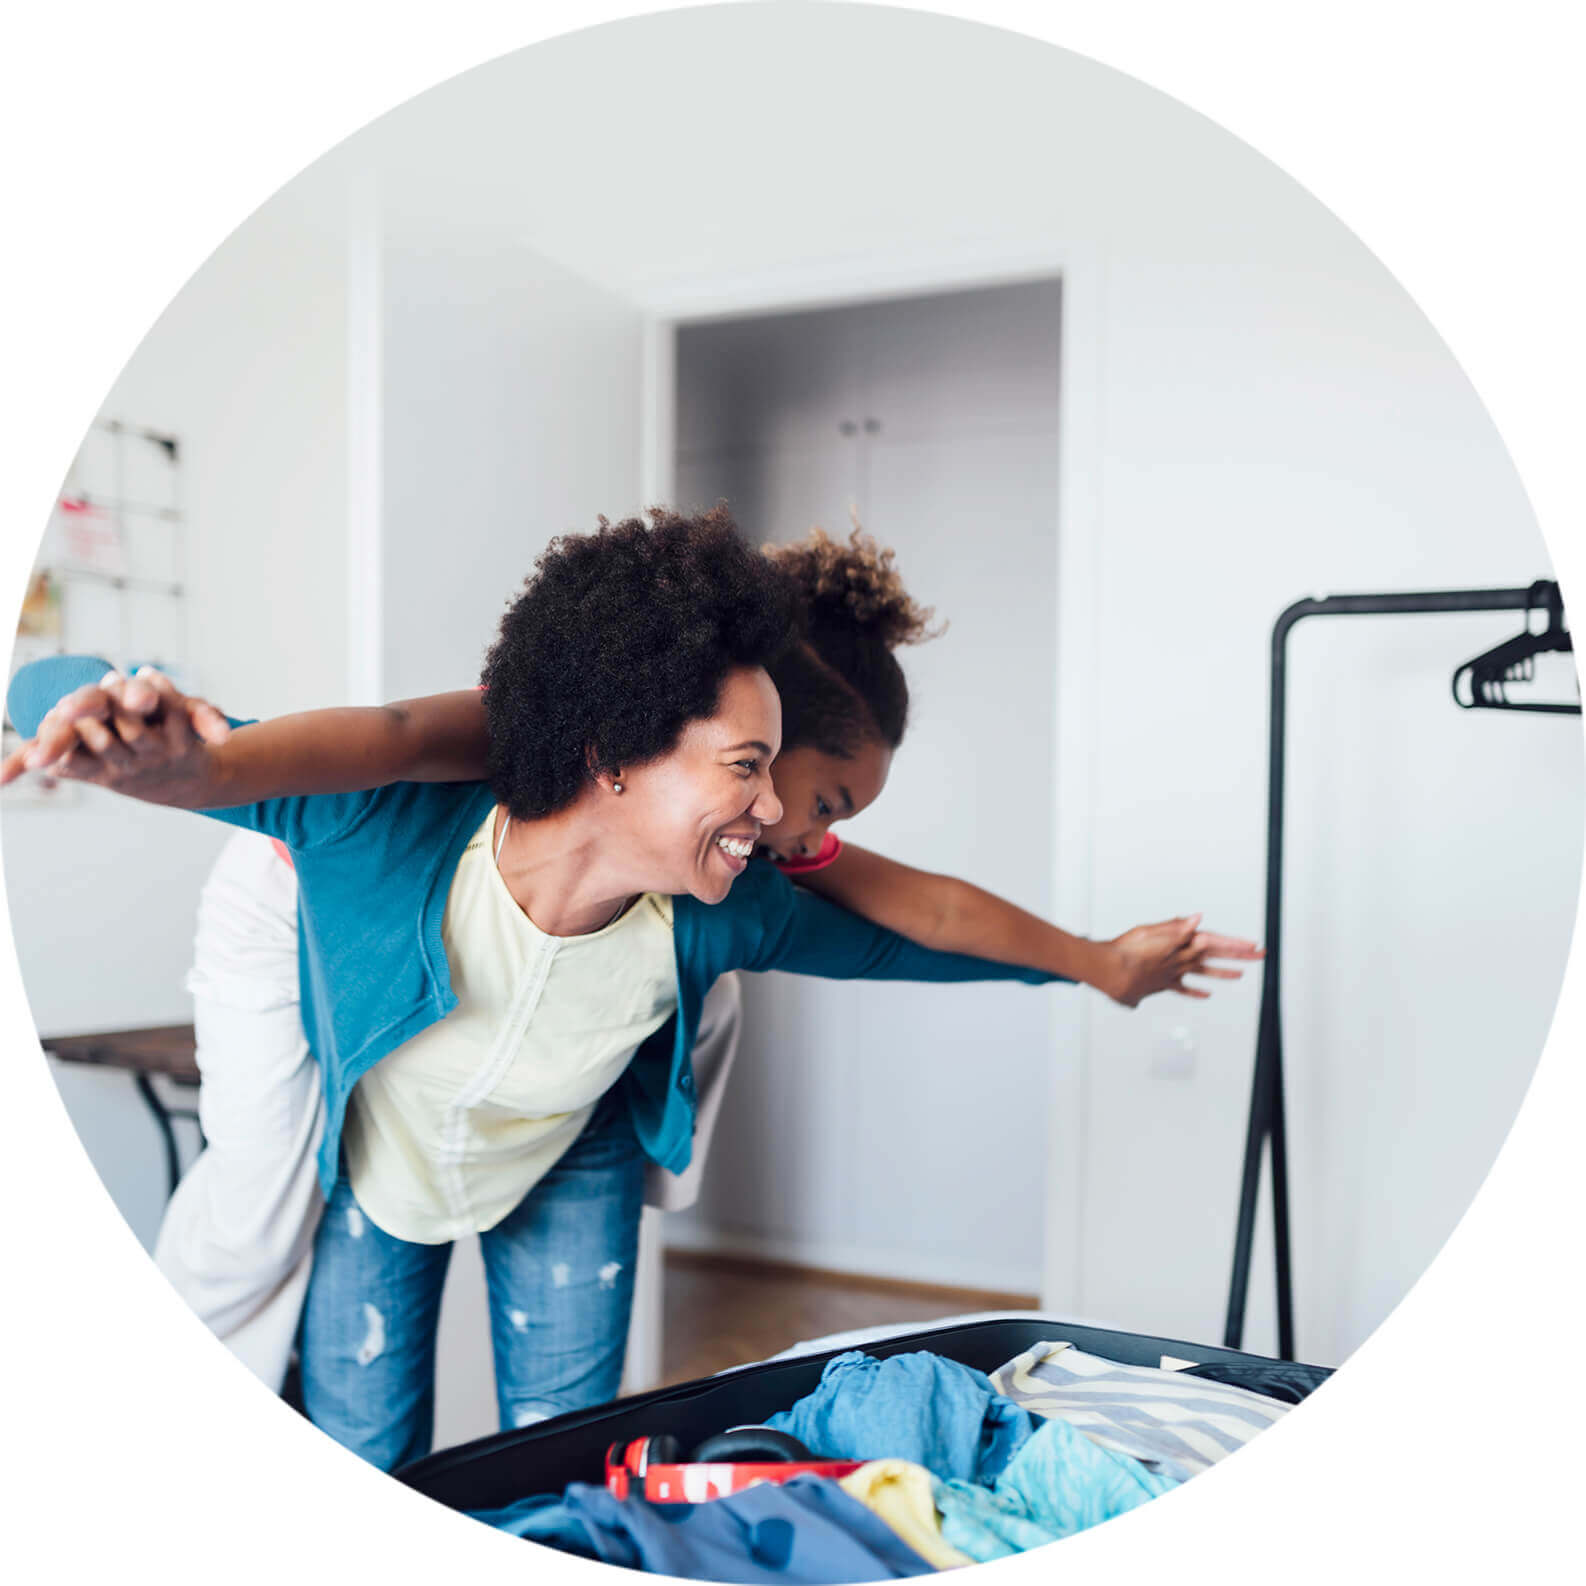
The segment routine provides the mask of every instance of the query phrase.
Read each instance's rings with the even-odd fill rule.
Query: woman
[[[817,529],[797,545],[765,547],[765,555],[792,578],[802,602],[804,634],[771,668],[784,708],[784,746],[773,771],[785,817],[762,835],[760,852],[812,889],[928,947],[1002,958],[1088,984],[1129,1008],[1161,990],[1204,999],[1206,990],[1183,984],[1187,973],[1236,980],[1240,972],[1210,967],[1210,958],[1259,959],[1261,951],[1245,940],[1197,932],[1198,915],[1135,928],[1108,942],[1076,937],[966,882],[916,870],[836,840],[829,827],[860,812],[880,793],[906,729],[910,696],[893,649],[930,637],[930,617],[907,595],[890,553],[858,532],[843,547]],[[231,788],[247,798],[354,791],[398,780],[467,779],[485,775],[489,758],[484,703],[478,691],[463,691],[377,708],[315,711],[256,725],[244,744],[232,744]],[[183,698],[154,674],[126,680],[90,662],[91,680],[48,710],[33,742],[23,744],[0,768],[0,786],[29,769],[96,783],[155,802],[191,806],[205,747],[227,742],[226,720],[205,701]],[[161,713],[162,733],[144,732],[144,713]],[[291,902],[289,879],[274,876],[283,901]]]
[[[790,640],[795,599],[781,570],[747,551],[722,514],[622,524],[555,542],[506,620],[485,668],[489,782],[402,783],[356,794],[259,797],[279,772],[251,757],[264,729],[201,750],[180,741],[189,712],[167,684],[164,716],[114,725],[130,791],[139,755],[164,745],[163,797],[285,841],[299,873],[305,1017],[325,1079],[325,1129],[317,1160],[328,1206],[319,1228],[301,1337],[305,1405],[317,1425],[387,1469],[422,1453],[430,1440],[435,1313],[451,1238],[477,1231],[485,1244],[499,1393],[508,1423],[606,1399],[615,1391],[627,1324],[643,1156],[676,1174],[691,1160],[695,1107],[689,1056],[707,991],[738,967],[873,978],[1051,980],[1050,973],[926,951],[794,888],[770,865],[747,865],[756,841],[783,818],[768,770],[781,742],[780,699],[765,670]],[[12,688],[12,716],[25,732],[36,723],[19,701],[62,669],[40,662]],[[121,755],[82,720],[81,737],[107,764]]]

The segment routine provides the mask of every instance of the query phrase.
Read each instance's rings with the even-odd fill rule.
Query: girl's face
[[[621,824],[626,856],[645,889],[675,895],[687,893],[710,905],[723,901],[764,830],[782,820],[783,809],[771,782],[770,766],[780,747],[782,706],[768,674],[762,668],[739,668],[730,673],[723,685],[714,716],[688,723],[674,748],[659,760],[623,769],[620,778],[601,777],[602,782],[621,781],[624,792],[605,806]]]
[[[811,857],[818,853],[831,824],[857,814],[873,802],[885,785],[893,752],[880,742],[866,741],[846,760],[808,746],[787,751],[775,763],[775,789],[784,810],[780,819],[762,832],[759,843],[768,856],[783,861]]]

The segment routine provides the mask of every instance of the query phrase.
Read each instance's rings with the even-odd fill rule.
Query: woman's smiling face
[[[725,679],[713,716],[689,722],[670,752],[647,764],[629,767],[620,776],[625,793],[608,811],[620,824],[626,857],[645,889],[691,895],[708,905],[723,901],[763,831],[782,819],[783,809],[771,781],[771,766],[781,738],[781,703],[768,675],[761,668],[737,668]]]
[[[808,746],[787,750],[773,763],[775,790],[782,806],[782,819],[762,830],[759,846],[772,857],[784,861],[812,857],[817,854],[832,823],[852,817],[870,805],[884,788],[893,752],[877,740],[864,740],[847,759]]]

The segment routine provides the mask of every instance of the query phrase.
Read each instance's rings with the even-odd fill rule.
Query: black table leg
[[[168,1195],[174,1193],[181,1176],[181,1165],[179,1149],[171,1123],[171,1115],[158,1095],[148,1074],[140,1071],[134,1074],[134,1082],[138,1090],[161,1132],[165,1149],[168,1177]]]

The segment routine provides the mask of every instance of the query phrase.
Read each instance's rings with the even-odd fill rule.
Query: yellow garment
[[[671,898],[647,893],[603,930],[576,937],[555,938],[539,930],[516,903],[499,872],[492,849],[493,810],[468,844],[452,882],[443,922],[443,939],[458,1005],[449,1015],[402,1045],[361,1078],[352,1095],[343,1139],[352,1187],[361,1206],[380,1228],[404,1240],[435,1245],[489,1229],[510,1213],[576,1139],[601,1096],[621,1075],[639,1044],[663,1024],[677,1006]]]
[[[976,1562],[943,1539],[934,1502],[931,1473],[915,1463],[895,1458],[870,1461],[839,1481],[844,1490],[883,1520],[907,1545],[937,1569],[953,1568]]]

